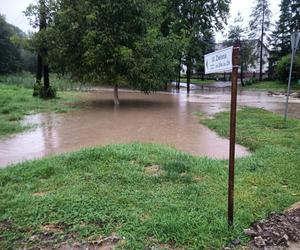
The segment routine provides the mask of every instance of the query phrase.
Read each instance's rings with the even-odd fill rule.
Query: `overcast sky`
[[[24,11],[29,4],[35,2],[35,0],[0,0],[0,13],[5,15],[7,22],[19,27],[21,29],[26,32],[33,29],[30,26],[28,21],[22,12]],[[232,0],[231,6],[230,17],[228,23],[232,24],[236,15],[240,11],[244,19],[245,26],[247,26],[249,21],[249,17],[251,13],[251,11],[255,4],[256,0]],[[271,0],[272,20],[274,23],[278,19],[279,13],[279,8],[280,0]],[[219,32],[216,36],[216,40],[219,42],[225,39],[226,31],[225,28],[223,32]]]

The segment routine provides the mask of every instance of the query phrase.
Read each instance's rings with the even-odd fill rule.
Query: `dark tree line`
[[[286,81],[288,76],[288,71],[290,63],[291,51],[291,37],[292,33],[296,32],[300,32],[300,4],[299,0],[282,0],[280,6],[280,14],[279,19],[276,23],[275,31],[272,34],[272,40],[273,50],[271,56],[271,61],[273,65],[271,65],[271,70],[274,70],[276,73],[276,77],[283,81]],[[298,53],[294,61],[294,69],[293,76],[299,79],[300,73],[300,57]]]
[[[0,14],[0,74],[7,74],[16,72],[24,70],[34,72],[36,66],[34,53],[30,50],[28,44],[20,41],[27,41],[28,37],[18,28],[6,22],[5,17]]]
[[[277,58],[280,58],[290,53],[291,51],[291,34],[294,32],[300,32],[300,2],[296,0],[282,0],[280,7],[280,14],[279,19],[276,23],[276,28],[272,35],[273,45],[276,51]]]

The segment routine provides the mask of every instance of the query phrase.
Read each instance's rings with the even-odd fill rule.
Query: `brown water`
[[[85,109],[71,112],[67,114],[39,114],[27,117],[24,122],[27,123],[38,124],[37,128],[27,132],[13,136],[4,140],[0,141],[0,167],[8,164],[41,157],[52,154],[71,151],[86,147],[116,143],[145,142],[166,144],[194,155],[203,156],[219,159],[228,159],[229,141],[218,136],[212,131],[200,124],[194,112],[201,112],[211,114],[229,108],[230,93],[228,91],[222,92],[201,92],[188,95],[182,92],[181,94],[159,93],[152,95],[145,95],[139,92],[121,91],[120,95],[121,105],[117,107],[113,104],[111,91],[94,91],[85,95]],[[279,112],[283,110],[284,97],[269,97],[264,93],[243,92],[239,96],[239,104],[256,106]],[[300,117],[300,102],[294,100],[290,107],[295,111],[294,116]],[[237,145],[236,152],[237,157],[245,156],[249,154],[244,147]]]

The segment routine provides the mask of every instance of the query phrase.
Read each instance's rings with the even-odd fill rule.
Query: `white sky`
[[[0,13],[5,15],[8,22],[18,27],[26,32],[32,30],[27,19],[22,12],[24,11],[29,4],[35,2],[35,0],[0,0]],[[251,11],[255,4],[256,0],[232,0],[230,13],[230,17],[228,21],[229,25],[233,23],[235,17],[239,11],[240,11],[244,19],[245,26],[248,26],[249,18]],[[270,0],[272,14],[272,18],[273,24],[278,19],[279,15],[279,5],[282,0]],[[224,40],[227,31],[225,28],[224,31],[216,34],[216,40],[219,42]]]

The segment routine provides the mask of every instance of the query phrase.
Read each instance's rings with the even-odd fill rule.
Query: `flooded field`
[[[215,133],[199,123],[199,119],[194,112],[201,112],[209,115],[229,108],[230,91],[195,91],[191,94],[182,93],[159,93],[148,95],[138,92],[120,91],[121,106],[116,107],[113,103],[111,90],[98,90],[84,95],[85,108],[65,114],[39,114],[27,117],[24,123],[37,124],[36,128],[21,134],[15,135],[0,141],[0,166],[18,162],[28,159],[33,159],[56,153],[68,152],[86,147],[116,143],[145,142],[166,144],[194,155],[203,156],[219,159],[228,159],[229,141],[216,135]],[[246,105],[264,108],[276,112],[283,112],[284,96],[270,97],[264,92],[241,92],[238,98],[239,105]],[[295,117],[300,118],[300,101],[294,99],[290,106],[290,112]],[[239,157],[250,154],[244,147],[237,145],[235,154]]]

